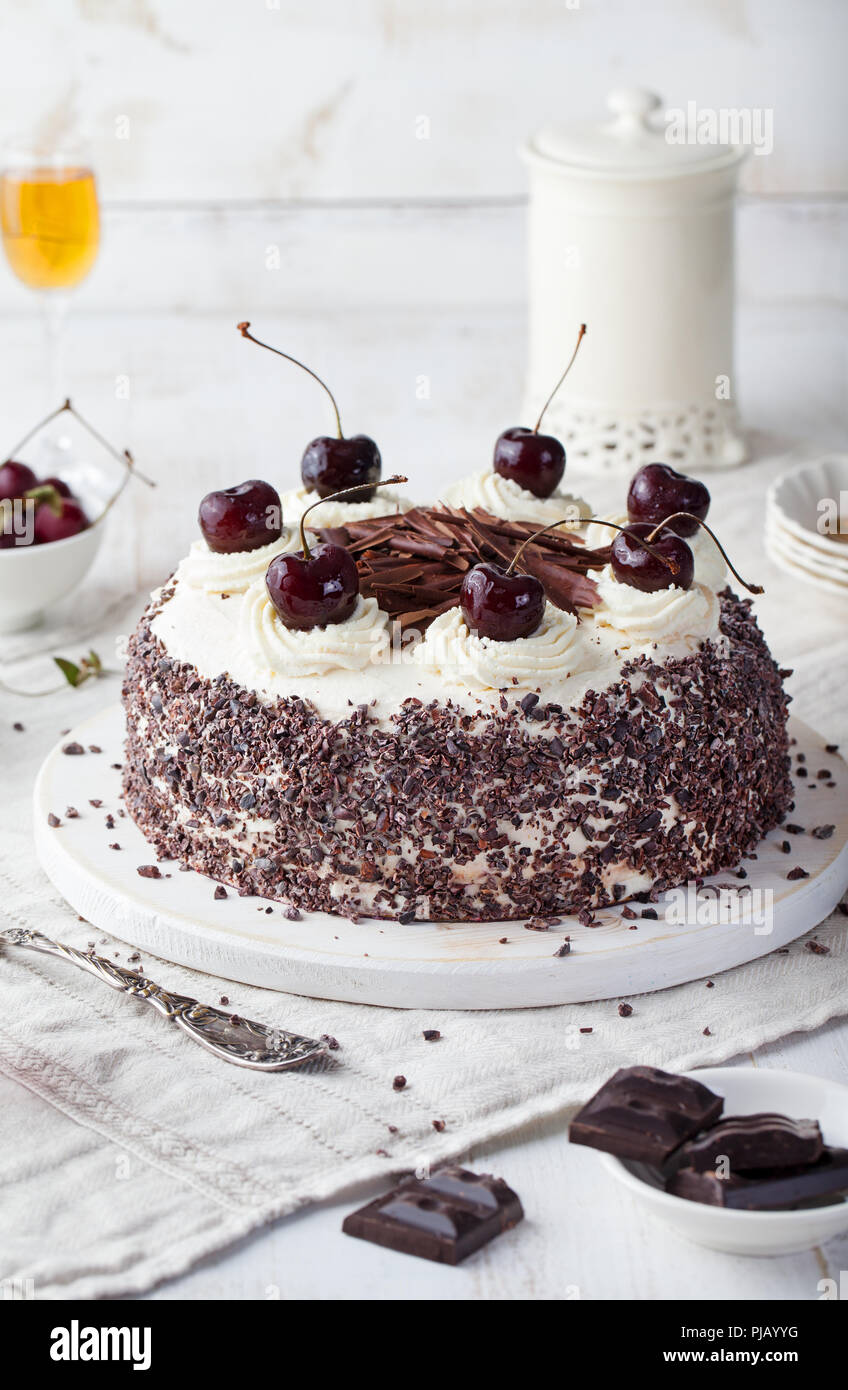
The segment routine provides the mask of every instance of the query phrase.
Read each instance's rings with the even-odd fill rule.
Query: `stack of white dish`
[[[823,590],[848,599],[848,456],[830,455],[784,473],[770,488],[767,496],[765,537],[768,554],[779,568]]]

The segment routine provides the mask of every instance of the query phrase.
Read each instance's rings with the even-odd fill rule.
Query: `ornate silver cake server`
[[[53,941],[37,931],[21,928],[0,931],[0,944],[8,944],[56,956],[69,961],[118,990],[148,1002],[165,1018],[175,1023],[195,1041],[217,1056],[236,1065],[262,1071],[277,1071],[295,1067],[324,1056],[327,1050],[326,1043],[246,1019],[226,1010],[205,1005],[189,997],[166,991],[142,974],[118,965],[102,956]]]

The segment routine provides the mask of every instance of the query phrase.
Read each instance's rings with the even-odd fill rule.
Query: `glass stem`
[[[44,318],[47,364],[47,377],[49,392],[48,407],[54,408],[61,404],[67,394],[64,364],[65,327],[69,303],[69,295],[53,291],[44,295]]]

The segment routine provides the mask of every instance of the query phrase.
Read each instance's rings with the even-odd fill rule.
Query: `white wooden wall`
[[[542,121],[600,116],[608,88],[632,82],[656,88],[669,106],[760,107],[774,110],[775,152],[749,162],[748,189],[778,195],[848,193],[848,84],[844,81],[848,20],[846,0],[30,0],[4,0],[0,132],[33,130],[52,137],[81,126],[90,133],[106,197],[136,202],[217,203],[251,200],[498,198],[522,193],[525,179],[514,149]]]

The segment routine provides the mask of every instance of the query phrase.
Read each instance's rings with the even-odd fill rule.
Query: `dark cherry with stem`
[[[586,333],[586,325],[582,323],[573,353],[565,369],[545,403],[533,428],[513,427],[504,431],[496,442],[492,467],[496,473],[511,480],[538,498],[546,498],[554,493],[564,474],[566,459],[565,446],[554,436],[539,433],[543,417],[569,372],[577,355],[581,342]]]
[[[707,515],[711,500],[709,491],[703,483],[680,473],[665,463],[650,463],[637,470],[630,483],[627,498],[627,510],[629,519],[634,522],[657,524],[667,521],[673,512],[678,516],[672,528],[679,536],[688,537],[696,533],[699,522],[703,522]]]
[[[510,641],[531,636],[541,624],[547,598],[543,584],[532,575],[515,573],[515,568],[525,549],[540,535],[564,523],[556,522],[542,528],[526,539],[517,550],[506,570],[494,563],[483,562],[473,567],[464,577],[460,592],[460,605],[467,625],[476,635],[498,641]]]
[[[704,520],[690,513],[680,512],[669,516],[646,537],[646,544],[654,544],[657,533],[670,524],[682,518],[686,518],[695,524],[696,529],[701,528],[709,535],[731,572],[737,580],[750,594],[757,595],[764,593],[763,586],[749,583],[743,579],[730,560],[724,548],[713,531]]]
[[[617,580],[642,591],[652,592],[672,587],[687,589],[691,586],[694,576],[694,556],[686,541],[672,530],[661,527],[655,529],[648,523],[634,523],[626,528],[620,529],[612,542],[610,564]]]
[[[381,475],[382,462],[379,449],[373,438],[360,434],[348,438],[343,435],[338,405],[329,387],[314,371],[296,358],[257,339],[249,332],[250,322],[243,322],[237,325],[243,337],[296,365],[317,381],[331,401],[336,421],[337,437],[321,436],[314,439],[308,444],[301,460],[301,476],[304,486],[324,500],[343,489],[351,502],[363,502],[371,500]]]
[[[279,538],[282,533],[282,510],[279,494],[271,485],[261,480],[254,479],[229,488],[211,492],[202,499],[198,513],[199,526],[209,549],[217,553],[247,552],[260,548]]]
[[[301,553],[276,555],[266,571],[266,587],[270,600],[284,625],[290,629],[306,631],[314,628],[342,623],[353,614],[359,593],[359,576],[354,559],[343,546],[327,542],[309,546],[306,535],[305,519],[309,512],[329,498],[322,498],[306,509],[300,518]],[[407,477],[396,475],[378,486],[387,486],[406,483]],[[345,489],[331,495],[333,499],[347,497],[351,490]]]

